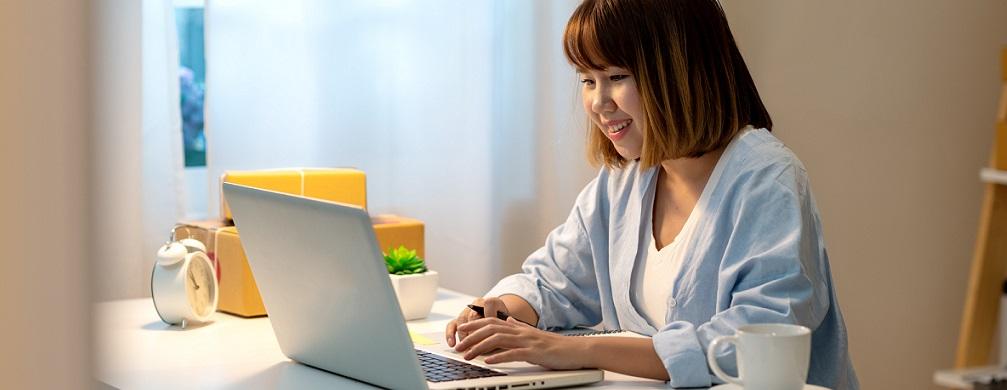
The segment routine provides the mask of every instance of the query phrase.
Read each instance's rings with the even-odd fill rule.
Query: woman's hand
[[[579,369],[588,365],[586,359],[590,356],[587,352],[589,338],[568,337],[537,329],[512,317],[505,321],[492,317],[468,321],[458,326],[458,332],[468,334],[454,346],[456,352],[464,353],[464,359],[469,360],[486,354],[485,363],[492,364],[516,361],[524,361],[552,369]]]
[[[457,318],[449,322],[446,328],[446,341],[449,346],[454,347],[456,343],[456,335],[458,340],[464,340],[469,332],[461,331],[458,327],[468,322],[484,318],[467,307],[460,312]],[[472,302],[473,305],[482,306],[484,309],[484,314],[486,318],[496,318],[497,313],[510,314],[505,304],[500,298],[494,297],[478,298]]]

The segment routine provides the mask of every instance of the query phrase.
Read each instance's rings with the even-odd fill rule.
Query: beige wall
[[[0,239],[3,255],[0,261],[0,347],[0,378],[3,388],[28,388],[61,389],[84,388],[90,383],[89,363],[88,247],[87,228],[89,115],[87,50],[88,44],[87,1],[39,0],[0,1],[0,169],[3,182],[0,192],[0,214],[3,218]]]
[[[864,389],[930,389],[933,369],[951,366],[982,192],[975,171],[986,162],[998,92],[998,52],[1007,41],[1007,3],[1000,1],[757,1],[725,0],[735,34],[777,124],[777,134],[795,150],[808,167],[825,224],[834,273],[851,336],[851,349]],[[17,0],[0,2],[0,126],[3,136],[0,173],[4,179],[0,210],[6,222],[0,235],[6,258],[0,262],[0,305],[6,313],[0,327],[4,349],[0,372],[5,387],[76,388],[88,381],[87,254],[88,183],[87,2]]]
[[[976,172],[988,160],[996,104],[1000,91],[999,52],[1007,42],[1007,2],[990,0],[976,1],[916,0],[884,1],[726,1],[725,6],[736,38],[776,124],[776,134],[794,149],[807,166],[823,219],[834,275],[849,331],[854,362],[864,389],[933,389],[932,371],[952,366],[982,194]]]

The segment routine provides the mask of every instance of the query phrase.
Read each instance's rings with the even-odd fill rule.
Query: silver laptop
[[[489,365],[452,358],[448,348],[429,348],[413,345],[395,295],[367,212],[358,207],[279,193],[226,183],[223,190],[229,204],[254,276],[282,352],[294,361],[385,388],[398,389],[536,389],[592,383],[603,379],[603,371],[597,370],[553,371],[526,363]]]

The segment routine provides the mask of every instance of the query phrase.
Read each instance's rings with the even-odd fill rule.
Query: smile
[[[632,124],[633,120],[632,119],[628,119],[620,122],[609,122],[609,126],[607,126],[608,133],[607,135],[609,139],[613,142],[617,142],[623,138],[628,132],[628,127]]]
[[[623,121],[613,126],[608,126],[609,133],[614,134],[619,132],[628,126],[632,123],[632,122],[633,121],[630,119]]]

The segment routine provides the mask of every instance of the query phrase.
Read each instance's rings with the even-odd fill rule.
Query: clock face
[[[216,286],[214,272],[211,265],[204,259],[200,257],[194,257],[187,268],[185,283],[186,293],[190,307],[192,307],[197,316],[204,317],[210,314],[215,310],[214,303],[214,295]]]

